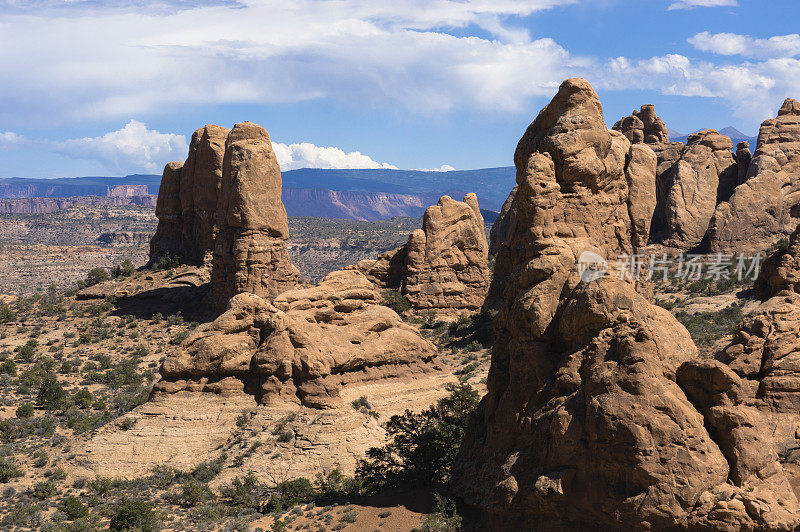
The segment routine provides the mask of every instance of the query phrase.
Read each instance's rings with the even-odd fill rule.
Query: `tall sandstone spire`
[[[267,132],[261,126],[248,122],[235,124],[226,139],[219,201],[216,212],[217,233],[214,245],[212,276],[212,299],[215,309],[224,310],[229,300],[236,294],[247,292],[270,299],[300,282],[299,272],[291,263],[285,245],[289,232],[286,212],[281,199],[282,183],[280,169]]]
[[[743,380],[722,362],[701,360],[687,330],[669,313],[638,294],[633,283],[614,274],[613,259],[634,249],[636,223],[630,217],[653,214],[632,208],[632,188],[628,184],[630,142],[622,133],[605,130],[600,102],[593,88],[584,79],[569,79],[526,131],[516,150],[517,190],[514,201],[515,221],[498,253],[493,285],[502,284],[491,364],[486,395],[473,415],[451,474],[455,493],[487,515],[488,530],[553,530],[616,529],[648,530],[747,529],[791,530],[800,523],[800,507],[778,460],[765,420],[759,411],[745,404]],[[579,267],[585,255],[608,260],[612,269],[587,275]]]
[[[156,233],[151,241],[150,252],[150,264],[156,263],[166,256],[187,264],[201,265],[209,262],[216,231],[216,214],[222,178],[222,166],[225,141],[229,131],[225,128],[210,124],[194,132],[185,163],[171,162],[164,169],[157,202],[156,215],[159,221]]]

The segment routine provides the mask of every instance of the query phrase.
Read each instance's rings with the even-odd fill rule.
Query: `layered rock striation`
[[[515,225],[499,251],[493,284],[502,285],[487,393],[472,417],[454,467],[452,487],[459,496],[485,513],[488,530],[653,529],[790,530],[800,523],[798,503],[779,462],[761,412],[745,404],[742,379],[719,361],[699,361],[697,350],[685,328],[669,313],[638,294],[632,282],[613,275],[613,259],[634,249],[640,212],[632,207],[628,173],[630,142],[623,134],[605,130],[599,98],[585,79],[569,79],[526,131],[516,150],[517,181]],[[588,276],[580,267],[586,256],[612,264],[610,272],[597,271]]]

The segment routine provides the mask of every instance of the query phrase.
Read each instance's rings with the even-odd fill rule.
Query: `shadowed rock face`
[[[188,156],[181,175],[180,197],[183,221],[182,228],[185,258],[187,262],[198,264],[205,262],[212,249],[217,230],[216,217],[222,178],[222,165],[226,139],[229,132],[226,128],[214,125],[207,125],[193,133]]]
[[[444,195],[436,205],[427,208],[423,220],[423,228],[413,232],[404,246],[379,256],[377,260],[362,261],[356,267],[382,288],[399,288],[416,310],[476,310],[482,307],[489,286],[488,249],[483,220],[475,193],[466,194],[463,203]]]
[[[157,232],[151,241],[150,264],[167,255],[178,257],[183,263],[199,265],[209,262],[210,254],[216,234],[216,213],[222,177],[222,165],[225,141],[229,130],[215,125],[206,125],[193,134],[186,163],[170,162],[165,168],[160,186],[156,214],[159,220]]]
[[[515,224],[498,255],[494,282],[502,285],[487,393],[472,418],[454,467],[452,487],[458,495],[487,514],[490,530],[650,529],[720,529],[765,528],[790,531],[798,522],[798,503],[779,464],[760,412],[742,404],[741,379],[719,361],[699,362],[697,350],[685,328],[670,314],[639,295],[632,284],[613,275],[582,277],[575,264],[586,251],[610,259],[634,249],[635,225],[630,218],[631,190],[625,167],[630,142],[621,134],[604,130],[599,99],[586,80],[568,79],[526,132],[516,151],[517,180]]]
[[[245,391],[254,395],[259,402],[267,402],[272,398],[281,398],[315,408],[331,408],[340,404],[339,391],[342,386],[352,382],[409,376],[432,369],[430,363],[437,354],[436,348],[421,336],[416,329],[404,323],[396,313],[378,303],[380,296],[375,287],[363,274],[354,270],[342,270],[329,274],[318,286],[285,291],[271,302],[249,293],[238,294],[230,302],[229,309],[214,322],[203,326],[184,343],[180,351],[166,360],[160,370],[163,380],[156,385],[156,392],[171,393],[186,390],[230,394]]]
[[[159,221],[156,232],[150,241],[150,262],[154,263],[163,256],[179,254],[182,247],[182,211],[180,203],[180,185],[183,162],[169,162],[163,172],[156,205],[155,214]]]
[[[732,140],[710,129],[697,132],[689,137],[678,161],[672,166],[663,180],[667,184],[666,202],[665,207],[667,223],[666,243],[676,248],[687,249],[697,246],[703,239],[715,210],[720,194],[730,194],[738,176],[738,171],[732,151]]]
[[[728,201],[720,204],[715,211],[709,230],[710,247],[712,252],[727,252],[751,250],[762,250],[771,242],[792,232],[800,219],[800,103],[788,98],[779,111],[777,118],[764,121],[760,130],[757,147],[743,181],[735,190]]]
[[[228,136],[225,146],[221,189],[216,215],[217,234],[214,245],[212,277],[212,300],[215,307],[223,311],[231,297],[239,293],[248,292],[266,298],[272,298],[300,282],[299,272],[291,263],[284,243],[289,234],[287,216],[281,200],[281,178],[280,169],[267,132],[260,126],[247,122],[235,125]]]
[[[657,186],[657,204],[652,222],[652,240],[680,249],[690,249],[699,245],[704,239],[717,205],[729,199],[737,185],[744,180],[742,172],[746,173],[749,162],[749,152],[746,146],[740,146],[735,157],[732,151],[732,140],[711,129],[703,130],[689,136],[686,145],[680,142],[670,143],[667,134],[667,129],[662,120],[656,116],[654,106],[646,105],[631,115],[617,122],[613,129],[620,131],[635,145],[646,144],[655,152],[657,160],[656,178]]]

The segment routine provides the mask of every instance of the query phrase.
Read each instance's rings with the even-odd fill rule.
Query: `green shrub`
[[[368,400],[366,396],[362,396],[357,399],[351,402],[353,408],[360,411],[363,409],[370,411],[372,410],[372,407]]]
[[[111,274],[114,278],[131,276],[136,272],[135,268],[133,264],[130,260],[126,259],[121,263],[113,268]]]
[[[36,401],[38,405],[42,406],[49,410],[55,410],[63,408],[66,405],[67,393],[54,374],[48,372],[42,379]]]
[[[152,269],[157,270],[166,270],[175,268],[179,266],[182,262],[181,256],[174,254],[170,254],[168,253],[159,258],[156,262],[152,264]]]
[[[16,363],[10,358],[0,363],[0,374],[5,374],[13,376],[17,374],[17,370]]]
[[[86,286],[92,286],[108,280],[110,279],[109,273],[103,268],[94,268],[89,271],[84,282]]]
[[[230,506],[241,508],[247,508],[259,511],[262,509],[264,499],[266,492],[265,488],[251,472],[248,476],[234,478],[230,484],[222,487],[220,492],[222,496]]]
[[[114,531],[125,531],[154,532],[160,528],[160,521],[151,504],[146,501],[139,499],[128,499],[121,503],[112,517],[109,524],[109,530]]]
[[[267,503],[267,511],[271,512],[280,511],[297,505],[314,501],[318,494],[311,482],[305,478],[300,478],[282,482],[277,485],[274,492]]]
[[[184,330],[175,335],[169,342],[173,345],[180,345],[190,336],[190,331]]]
[[[477,405],[479,397],[478,392],[466,383],[448,385],[449,395],[439,400],[437,404],[418,414],[407,410],[404,414],[392,416],[386,425],[386,431],[391,440],[386,446],[368,449],[366,460],[359,461],[356,477],[364,480],[367,491],[376,492],[388,487],[437,486],[449,482],[450,468],[463,438],[468,416]]]
[[[393,310],[398,314],[401,314],[411,309],[411,304],[409,299],[397,290],[388,289],[381,292],[383,304]]]
[[[61,501],[59,508],[67,517],[74,520],[87,516],[89,512],[85,505],[74,495],[69,495]]]
[[[13,458],[9,457],[0,457],[0,483],[7,483],[16,478],[23,476],[23,472],[19,468]]]
[[[29,418],[34,415],[34,408],[32,404],[28,403],[24,403],[16,409],[16,417],[22,419]]]
[[[81,389],[73,394],[71,399],[73,404],[78,407],[83,409],[87,409],[91,407],[94,401],[94,398],[91,392],[87,389]]]
[[[708,348],[720,339],[737,331],[740,323],[744,317],[741,304],[735,303],[719,311],[711,312],[702,312],[691,314],[681,311],[676,314],[676,318],[686,327],[696,344],[702,348]]]
[[[352,523],[356,522],[358,514],[357,510],[349,510],[344,512],[340,519],[341,522],[348,523]]]
[[[201,482],[208,482],[214,479],[223,469],[225,460],[225,456],[221,456],[214,460],[202,462],[193,469],[190,474],[192,478]]]
[[[421,528],[417,529],[420,532],[457,532],[461,530],[462,526],[462,518],[457,515],[455,502],[449,499],[445,499],[441,495],[437,494],[435,496],[434,513],[423,518]]]
[[[176,312],[178,313],[171,315],[166,318],[168,324],[172,326],[181,325],[185,322],[180,312]]]
[[[33,485],[32,491],[32,495],[36,498],[40,500],[46,500],[52,497],[56,492],[57,488],[55,482],[49,480],[47,481],[38,482]]]
[[[39,344],[35,339],[31,339],[25,344],[17,348],[17,360],[23,363],[31,363],[35,360],[36,350]]]
[[[194,507],[211,500],[215,497],[212,492],[207,483],[201,482],[193,478],[189,478],[182,486],[180,500],[181,505],[185,507]]]
[[[5,301],[0,304],[0,323],[7,323],[11,322],[16,321],[17,315]]]

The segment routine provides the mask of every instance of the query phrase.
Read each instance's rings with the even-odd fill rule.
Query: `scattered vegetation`
[[[719,340],[724,337],[735,333],[744,316],[742,309],[742,303],[734,303],[719,311],[713,312],[702,312],[691,314],[682,311],[676,312],[676,317],[689,331],[694,341],[701,349],[711,347]]]

